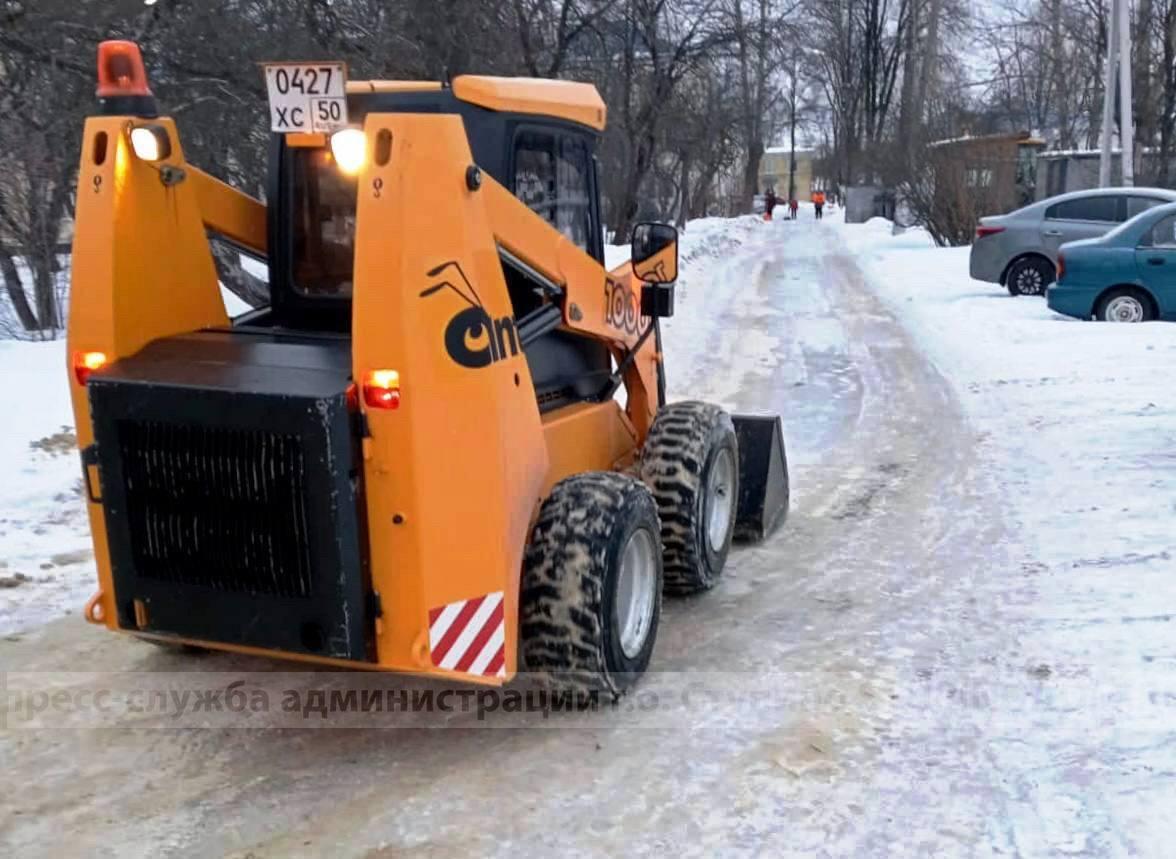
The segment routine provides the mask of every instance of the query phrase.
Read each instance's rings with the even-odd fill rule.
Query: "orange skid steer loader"
[[[678,262],[676,230],[649,222],[634,229],[632,263],[605,272],[594,144],[605,123],[605,106],[593,86],[569,82],[463,76],[450,83],[346,82],[342,63],[267,65],[271,113],[270,174],[265,205],[188,164],[173,120],[158,115],[139,51],[131,42],[106,42],[99,49],[99,111],[86,122],[79,178],[69,330],[72,390],[99,580],[86,620],[155,641],[277,656],[327,665],[401,671],[497,685],[528,669],[563,687],[619,694],[647,668],[655,641],[663,593],[705,592],[719,580],[734,535],[762,538],[787,511],[788,483],[779,418],[736,418],[699,401],[666,405],[659,319],[672,313]],[[270,303],[232,319],[226,315],[208,238],[212,233],[269,265]]]

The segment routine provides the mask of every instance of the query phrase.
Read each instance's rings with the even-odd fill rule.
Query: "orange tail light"
[[[380,369],[370,371],[366,374],[363,384],[363,396],[364,402],[369,409],[397,409],[400,405],[401,398],[399,373],[394,370]]]
[[[73,371],[78,384],[84,386],[93,372],[103,367],[108,361],[107,355],[103,352],[93,351],[91,352],[76,352],[73,357]]]
[[[98,85],[96,93],[99,98],[110,98],[124,96],[153,96],[148,84],[146,71],[139,47],[134,42],[118,40],[109,40],[101,43],[98,49]]]

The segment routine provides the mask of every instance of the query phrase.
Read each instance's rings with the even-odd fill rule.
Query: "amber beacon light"
[[[103,113],[107,115],[130,115],[144,117],[156,117],[157,113],[155,98],[149,86],[145,67],[140,49],[134,42],[119,40],[111,40],[100,43],[98,50],[98,84],[96,92]]]

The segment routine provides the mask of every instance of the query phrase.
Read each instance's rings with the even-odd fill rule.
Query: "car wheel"
[[[1135,323],[1150,321],[1155,318],[1151,304],[1147,297],[1138,291],[1130,288],[1118,288],[1109,292],[1100,300],[1095,317],[1100,321],[1108,322]]]
[[[1012,296],[1025,295],[1044,295],[1048,286],[1053,283],[1056,277],[1056,272],[1053,266],[1043,259],[1036,257],[1028,257],[1017,260],[1009,269],[1006,280],[1006,285],[1009,292]]]

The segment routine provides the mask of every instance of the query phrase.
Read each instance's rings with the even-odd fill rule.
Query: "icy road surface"
[[[1080,462],[1065,481],[1066,437],[1032,388],[1060,362],[1017,363],[1037,335],[1001,345],[995,316],[947,310],[942,251],[897,258],[842,226],[745,221],[700,227],[683,244],[699,261],[688,266],[666,344],[674,395],[716,400],[734,409],[784,415],[795,501],[787,527],[764,546],[736,551],[721,586],[699,599],[667,601],[652,672],[620,708],[585,714],[448,713],[291,715],[273,705],[268,713],[102,714],[84,710],[8,715],[0,740],[6,782],[0,797],[0,845],[6,855],[255,856],[529,855],[548,852],[606,855],[932,856],[1171,856],[1176,800],[1176,590],[1171,581],[1172,401],[1137,403],[1146,423],[1122,422],[1139,456]],[[268,660],[172,654],[86,626],[74,616],[0,641],[0,662],[14,686],[76,690],[138,682],[184,687],[176,672],[224,672],[217,688],[267,672],[297,694],[350,687],[444,690],[399,678],[317,674]],[[961,294],[1000,315],[1031,308],[964,279]],[[1104,491],[1135,511],[1090,512]],[[1144,325],[1159,341],[1164,375],[1172,365],[1172,338]],[[999,357],[966,362],[974,338]],[[921,290],[937,303],[907,313]]]

